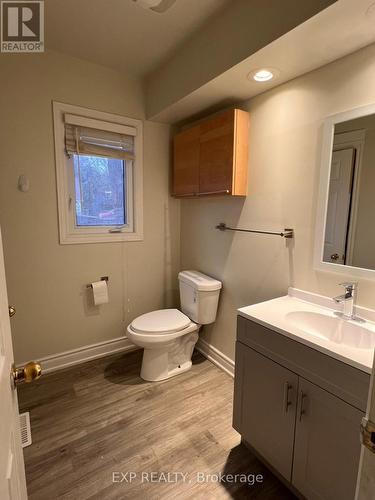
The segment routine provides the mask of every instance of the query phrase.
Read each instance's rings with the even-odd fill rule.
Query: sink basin
[[[375,310],[368,309],[360,306],[356,306],[356,314],[360,317],[361,321],[343,319],[340,315],[341,308],[333,302],[332,298],[293,288],[289,288],[287,295],[238,309],[239,315],[291,339],[297,341],[334,358],[368,373],[371,373],[374,362],[375,338]]]
[[[285,317],[289,321],[296,327],[311,335],[353,348],[360,349],[374,349],[375,345],[375,333],[365,328],[363,324],[345,320],[339,317],[331,316],[309,311],[288,312]]]

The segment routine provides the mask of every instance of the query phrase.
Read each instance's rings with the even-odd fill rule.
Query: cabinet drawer
[[[242,317],[238,315],[237,334],[237,340],[273,360],[292,371],[328,391],[359,409],[365,412],[370,380],[370,375],[333,358],[303,344],[288,338],[274,331]]]

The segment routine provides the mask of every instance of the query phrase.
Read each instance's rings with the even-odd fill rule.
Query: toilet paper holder
[[[108,276],[103,276],[105,277],[101,277],[100,280],[101,281],[106,281],[108,284],[109,278]],[[87,289],[92,288],[92,284],[88,284],[86,287]]]

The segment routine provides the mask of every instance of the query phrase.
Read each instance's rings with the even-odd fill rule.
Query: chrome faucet
[[[356,319],[354,312],[355,305],[357,293],[358,283],[356,282],[347,282],[339,284],[345,288],[345,293],[332,299],[337,303],[343,303],[344,307],[342,313],[336,313],[341,316],[345,319],[350,320]]]

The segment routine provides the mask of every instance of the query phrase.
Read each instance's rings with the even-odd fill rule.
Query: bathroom
[[[333,312],[347,305],[331,299],[346,293],[339,283],[356,282],[357,315],[372,324],[360,308],[375,309],[375,284],[371,265],[346,266],[317,258],[323,235],[322,207],[327,201],[321,179],[329,172],[332,141],[327,145],[329,119],[338,114],[347,113],[338,123],[362,120],[375,113],[375,9],[371,0],[325,0],[270,2],[235,0],[177,0],[173,3],[148,0],[66,0],[62,2],[44,0],[44,50],[33,53],[1,52],[0,216],[7,296],[3,282],[0,363],[0,390],[8,391],[9,403],[1,406],[0,498],[151,498],[335,498],[325,490],[296,488],[273,461],[248,441],[233,418],[233,383],[239,380],[236,350],[238,309],[286,296],[291,288],[329,298]],[[135,146],[134,167],[134,175],[126,185],[133,186],[132,225],[127,231],[97,234],[72,232],[63,214],[72,207],[64,196],[69,186],[64,139],[66,114],[118,124]],[[157,381],[141,378],[143,348],[129,339],[126,331],[136,319],[153,311],[181,310],[179,272],[198,271],[219,283],[214,321],[200,327],[191,365],[185,372]],[[234,108],[249,118],[249,129],[243,140],[247,150],[245,194],[234,196],[230,193],[182,196],[174,191],[174,145],[178,136]],[[16,391],[8,387],[11,360],[10,337],[17,371],[31,361],[41,364],[42,376],[30,384],[19,381]],[[6,413],[7,408],[29,414],[32,443],[21,450],[15,418]],[[325,389],[365,415],[366,406],[359,405],[292,368],[293,374]],[[360,450],[360,430],[358,421],[358,451],[362,456],[360,469],[374,470],[374,457],[365,445]],[[368,473],[369,486],[352,483],[357,498],[375,498],[374,485]],[[216,229],[221,222],[232,228],[280,233],[292,228],[293,237]],[[104,291],[104,304],[95,305],[92,284]],[[4,305],[14,306],[16,313],[4,324]],[[267,70],[273,77],[265,81],[253,80],[259,70]],[[343,480],[336,467],[336,476],[326,479],[335,486]],[[292,407],[298,410],[297,393],[290,392]],[[162,2],[164,12],[153,9]],[[348,130],[365,129],[365,123]],[[366,226],[371,233],[371,217]]]

